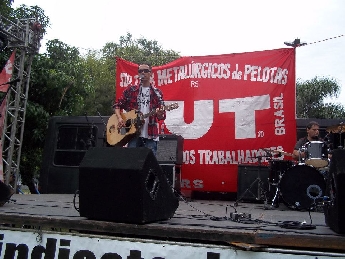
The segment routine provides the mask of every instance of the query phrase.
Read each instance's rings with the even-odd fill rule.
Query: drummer
[[[303,150],[303,148],[307,142],[314,141],[323,141],[319,136],[319,129],[320,125],[315,121],[310,121],[307,126],[306,128],[307,134],[308,135],[304,137],[299,139],[295,145],[292,155],[292,158],[297,161],[306,159],[305,158],[305,153]]]

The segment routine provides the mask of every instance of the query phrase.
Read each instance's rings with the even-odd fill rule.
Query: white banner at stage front
[[[250,258],[261,259],[272,259],[317,258],[319,259],[334,258],[334,256],[345,256],[345,254],[335,254],[316,252],[278,249],[264,252],[246,251],[239,250],[234,247],[227,246],[174,242],[169,242],[156,240],[134,239],[102,236],[75,234],[67,234],[51,232],[43,232],[38,230],[22,231],[4,229],[0,229],[0,254],[1,258],[12,259],[16,258],[29,259],[41,259],[45,258],[54,259],[188,259],[246,259]]]

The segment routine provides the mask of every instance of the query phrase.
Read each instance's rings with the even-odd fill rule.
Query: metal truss
[[[2,139],[3,151],[4,180],[6,184],[11,184],[15,190],[20,175],[19,168],[21,156],[21,150],[23,139],[26,109],[29,87],[31,68],[32,62],[34,55],[38,53],[40,46],[40,42],[42,35],[39,24],[36,19],[31,18],[27,19],[21,19],[13,22],[0,15],[0,33],[6,36],[7,48],[16,50],[16,54],[12,74],[12,78],[21,80],[14,85],[11,84],[6,98],[7,105],[5,122]]]

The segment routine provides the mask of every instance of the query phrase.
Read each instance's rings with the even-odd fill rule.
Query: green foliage
[[[41,26],[41,30],[43,36],[46,32],[46,28],[50,26],[50,18],[45,15],[44,10],[37,6],[32,6],[20,5],[20,7],[19,7],[13,11],[13,15],[15,19],[23,19],[34,18]]]
[[[114,58],[104,58],[99,55],[100,51],[93,50],[89,50],[89,51],[84,58],[83,57],[86,70],[85,76],[88,77],[91,86],[87,96],[85,96],[85,100],[83,104],[83,110],[85,114],[92,115],[97,115],[99,111],[99,113],[103,115],[109,115],[112,111],[112,103],[114,96],[115,81]]]
[[[22,178],[22,182],[26,185],[31,186],[32,180],[34,177],[38,178],[42,161],[43,148],[45,137],[46,130],[48,125],[49,115],[40,104],[33,103],[29,101],[27,104],[25,121],[26,119],[24,134],[23,139],[21,161],[20,166],[20,170]]]
[[[163,50],[156,42],[144,39],[134,40],[131,35],[127,33],[127,37],[120,37],[120,43],[107,43],[102,50],[90,50],[83,57],[77,48],[70,46],[56,39],[48,42],[46,46],[46,53],[36,55],[32,64],[32,70],[30,78],[29,103],[27,109],[26,121],[25,125],[31,125],[25,128],[20,170],[24,184],[30,184],[32,177],[38,177],[40,171],[44,140],[49,118],[56,115],[64,116],[75,115],[110,115],[112,111],[112,106],[115,96],[116,55],[138,64],[144,60],[150,62],[153,66],[167,63],[179,57],[176,52]]]
[[[11,7],[13,0],[4,0],[0,1],[0,16],[8,19],[13,16],[13,10]],[[6,47],[2,47],[4,48],[0,49],[0,72],[6,63],[11,54],[12,51],[6,48]],[[0,35],[6,46],[7,41],[7,37],[3,32],[2,34],[0,30]]]
[[[92,92],[92,88],[90,84],[90,79],[87,75],[84,59],[80,57],[79,49],[71,47],[57,40],[47,42],[47,53],[36,56],[34,62],[31,77],[31,82],[29,97],[30,100],[43,106],[48,113],[52,116],[57,115],[81,115],[81,112],[85,97],[90,92]]]
[[[128,35],[120,37],[119,43],[110,42],[106,44],[103,48],[103,57],[120,57],[126,60],[139,64],[145,61],[151,63],[152,66],[158,66],[163,65],[172,61],[180,57],[178,53],[172,50],[163,50],[156,40],[148,40],[144,38],[134,39],[130,33],[126,33]]]
[[[134,39],[131,34],[127,33],[127,35],[120,37],[119,43],[107,42],[101,51],[93,50],[88,52],[84,58],[87,68],[87,76],[91,78],[93,88],[85,99],[84,105],[85,105],[84,111],[90,115],[97,115],[98,112],[103,115],[110,115],[112,112],[112,106],[115,96],[116,57],[120,57],[129,61],[139,64],[144,61],[151,63],[152,66],[157,66],[166,64],[178,58],[179,54],[171,50],[163,50],[161,46],[158,45],[157,41],[148,40],[144,38]]]
[[[296,113],[298,118],[317,118],[322,119],[341,118],[345,117],[345,111],[343,106],[339,104],[330,103],[326,103],[325,99],[327,98],[338,97],[341,87],[335,79],[329,78],[322,78],[317,77],[305,81],[297,80],[296,85]]]
[[[13,9],[11,7],[12,3],[13,5],[14,0],[1,0],[0,3],[0,14],[5,17],[9,17],[13,16]]]
[[[49,17],[45,16],[44,12],[40,7],[36,6],[30,6],[22,5],[16,9],[14,9],[10,6],[15,2],[12,0],[2,0],[0,3],[0,15],[8,20],[14,22],[12,23],[17,23],[18,20],[26,19],[30,18],[31,19],[33,18],[41,25],[40,34],[42,37],[46,33],[46,29],[50,26],[50,22]],[[2,68],[5,64],[12,53],[13,49],[6,48],[2,51],[0,51],[0,67]]]

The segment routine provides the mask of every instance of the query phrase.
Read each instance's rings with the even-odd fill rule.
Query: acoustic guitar
[[[127,144],[136,134],[139,134],[144,120],[148,117],[156,114],[156,110],[153,110],[146,114],[143,114],[135,110],[130,111],[125,113],[120,113],[125,125],[121,128],[117,128],[118,123],[118,119],[115,113],[109,119],[107,125],[107,143],[110,145],[123,146]],[[178,103],[173,103],[162,107],[161,110],[169,111],[178,108]]]

